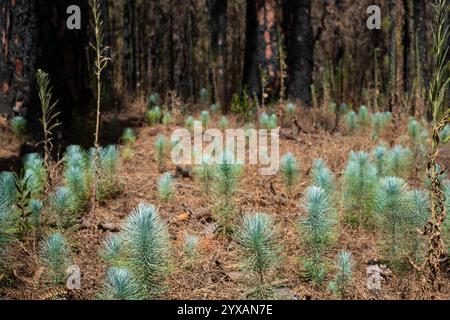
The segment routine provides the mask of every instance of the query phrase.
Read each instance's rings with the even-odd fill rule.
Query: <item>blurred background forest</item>
[[[326,0],[322,1],[300,0],[203,0],[175,1],[101,0],[105,36],[104,43],[109,47],[108,54],[112,59],[102,90],[105,109],[117,109],[137,97],[147,97],[157,92],[165,104],[170,105],[175,101],[187,106],[197,103],[201,97],[207,95],[211,103],[216,102],[227,112],[237,105],[241,95],[261,101],[261,88],[264,87],[264,102],[282,99],[298,100],[307,107],[333,103],[338,106],[344,102],[354,108],[364,103],[374,110],[408,113],[420,117],[424,114],[424,102],[430,75],[432,40],[431,27],[433,12],[430,0],[381,0],[375,1]],[[44,1],[17,0],[0,2],[0,32],[2,36],[0,55],[0,113],[33,116],[38,113],[35,77],[37,69],[42,69],[49,73],[62,114],[62,120],[67,124],[86,119],[86,114],[94,111],[92,85],[95,81],[92,68],[95,53],[88,47],[94,36],[89,23],[89,0],[70,1],[66,0]],[[67,7],[72,4],[79,5],[83,14],[81,31],[66,29]],[[381,6],[381,30],[369,30],[365,24],[368,18],[367,7],[373,4]]]

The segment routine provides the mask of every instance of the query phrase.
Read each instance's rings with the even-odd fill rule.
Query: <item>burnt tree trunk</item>
[[[213,91],[216,99],[225,112],[227,111],[228,99],[227,92],[226,69],[226,41],[227,13],[227,0],[208,0],[209,21],[210,33],[210,40],[213,76],[214,81],[213,86],[214,90]]]
[[[123,66],[124,84],[124,88],[127,93],[134,94],[136,89],[137,81],[137,69],[136,60],[135,56],[137,47],[136,42],[135,36],[136,10],[136,0],[130,0],[128,1],[124,1],[123,14],[123,21],[124,25],[123,27],[124,51]]]
[[[13,113],[24,115],[27,109],[34,104],[33,98],[34,94],[34,80],[38,50],[37,45],[36,18],[35,2],[27,0],[20,0],[16,1],[0,1],[0,35],[2,38],[0,54],[0,113],[12,115]]]
[[[86,33],[87,29],[89,8],[86,0],[73,1],[69,0],[57,0],[50,2],[42,0],[20,0],[16,1],[0,1],[0,33],[3,37],[0,53],[0,112],[10,114],[14,113],[21,114],[37,115],[40,110],[36,94],[35,74],[38,69],[42,69],[49,73],[52,82],[54,98],[60,101],[58,107],[62,114],[62,121],[70,123],[72,113],[77,110],[86,110],[89,101],[92,96],[89,87],[89,77],[87,65],[87,53],[88,41]],[[81,30],[70,30],[66,29],[67,9],[72,4],[79,5],[83,14]]]
[[[251,96],[257,95],[261,95],[263,75],[261,71],[264,73],[265,91],[271,97],[275,97],[279,94],[280,80],[279,43],[277,28],[277,0],[247,0],[246,35],[246,43],[244,67],[243,85],[248,89]]]
[[[415,35],[416,47],[419,51],[415,54],[418,58],[420,64],[419,77],[421,82],[419,85],[423,88],[428,88],[430,79],[429,78],[429,70],[428,68],[426,30],[427,30],[426,23],[426,7],[425,0],[413,0],[414,27]]]
[[[311,23],[311,0],[287,0],[284,7],[285,13],[285,34],[287,41],[288,88],[288,98],[301,100],[303,105],[310,106],[312,102],[311,91],[313,67],[313,52],[314,46],[313,35],[313,31]]]

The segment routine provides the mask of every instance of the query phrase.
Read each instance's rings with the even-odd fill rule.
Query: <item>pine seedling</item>
[[[346,251],[342,251],[338,256],[335,263],[335,267],[336,273],[335,280],[329,284],[329,287],[332,292],[343,298],[347,296],[351,287],[353,280],[353,273],[354,263],[353,258],[351,253]]]
[[[66,270],[70,264],[70,256],[69,258],[70,250],[68,244],[64,236],[60,233],[56,233],[49,236],[41,242],[39,250],[39,260],[42,265],[46,270],[46,275],[49,281],[54,285],[62,284],[66,278]]]
[[[139,287],[139,293],[146,299],[151,298],[161,292],[162,285],[168,272],[168,268],[170,251],[170,243],[168,231],[157,210],[154,206],[144,204],[140,204],[131,214],[127,219],[120,234],[122,242],[120,252],[121,260],[124,261],[125,265],[131,272],[135,280]]]
[[[160,134],[155,141],[154,145],[155,153],[155,159],[159,168],[161,169],[164,167],[165,159],[168,147],[168,143],[164,135]]]
[[[325,267],[323,260],[323,255],[335,241],[336,210],[331,203],[329,198],[325,190],[321,188],[313,186],[308,188],[301,207],[307,216],[301,218],[299,222],[300,229],[303,242],[308,251],[308,255],[303,264],[306,277],[311,280],[314,284],[321,284],[326,274]]]
[[[228,232],[231,231],[231,222],[235,213],[235,198],[238,192],[239,184],[239,180],[241,173],[241,166],[231,163],[225,154],[221,162],[217,167],[215,180],[213,189],[215,194],[216,202],[216,206],[215,211],[219,219],[219,222],[224,232]]]
[[[170,173],[166,173],[161,176],[161,177],[158,183],[158,190],[159,198],[163,201],[167,203],[173,198],[175,193],[175,189],[173,179],[171,174]]]
[[[423,133],[425,131],[417,120],[411,119],[408,124],[408,136],[410,137],[412,146],[412,158],[414,165],[417,171],[422,166],[426,156],[427,151],[424,145],[425,141]]]
[[[162,114],[161,108],[158,106],[156,106],[154,107],[148,111],[147,110],[146,117],[148,122],[150,126],[153,126],[159,124],[161,120]]]
[[[229,124],[229,123],[228,119],[224,116],[220,119],[219,124],[219,128],[223,131],[224,131],[228,128]]]
[[[188,130],[192,133],[194,130],[194,125],[195,121],[193,117],[191,116],[189,116],[185,121],[185,125]]]
[[[236,236],[244,257],[244,269],[255,275],[255,289],[252,291],[257,298],[266,298],[270,297],[272,293],[272,289],[268,280],[269,275],[281,264],[281,249],[274,221],[270,216],[264,213],[257,213],[244,216],[241,226],[237,229]]]
[[[120,261],[120,252],[122,244],[120,236],[116,235],[111,235],[105,239],[103,246],[103,249],[101,253],[101,256],[104,261],[111,265],[117,265],[121,264]]]
[[[33,199],[30,202],[30,213],[31,211],[30,218],[30,222],[34,231],[36,232],[40,229],[42,221],[42,212],[44,207],[44,203],[42,201]]]
[[[205,103],[206,102],[208,101],[209,97],[209,93],[208,89],[204,88],[203,87],[200,91],[199,95],[200,99],[200,101]]]
[[[405,245],[405,235],[407,223],[408,205],[408,194],[406,188],[406,184],[403,179],[395,177],[389,177],[382,179],[376,195],[376,204],[375,209],[381,222],[381,226],[383,234],[382,251],[385,258],[389,261],[392,268],[400,272],[404,268],[407,253]]]
[[[425,255],[425,240],[418,230],[423,230],[429,217],[430,207],[429,197],[427,193],[419,190],[408,191],[407,197],[408,199],[408,207],[406,219],[407,229],[406,234],[408,250],[408,256],[416,266],[422,262]]]
[[[142,295],[141,295],[139,286],[128,269],[112,267],[107,270],[106,278],[103,289],[99,296],[100,300],[115,300],[119,301],[132,300],[139,300],[143,299]]]
[[[64,158],[64,165],[65,169],[63,174],[65,185],[68,189],[71,196],[71,208],[72,212],[77,212],[86,208],[90,194],[89,189],[91,185],[94,168],[94,164],[89,161],[90,159],[86,151],[85,151],[79,146],[74,145],[67,148]]]
[[[9,242],[11,240],[14,233],[14,217],[12,212],[11,205],[9,205],[7,197],[4,192],[0,191],[0,248],[2,248],[2,244]],[[2,258],[0,254],[0,259]]]
[[[411,173],[411,164],[412,154],[410,150],[399,145],[396,145],[387,153],[386,158],[386,171],[387,175],[405,178],[409,177]]]
[[[27,129],[27,121],[24,117],[20,116],[17,116],[13,118],[10,123],[11,130],[16,137],[20,140],[22,140],[26,133]]]
[[[118,169],[120,157],[118,148],[113,145],[100,149],[99,174],[98,178],[97,195],[97,201],[103,202],[106,199],[113,197],[115,194],[119,193],[122,187],[120,178],[118,174]]]
[[[200,119],[202,123],[203,128],[208,128],[210,125],[211,124],[211,120],[210,115],[208,111],[202,111],[200,115]]]
[[[220,105],[216,103],[212,104],[210,107],[210,111],[212,115],[216,115],[220,110]]]
[[[289,125],[296,116],[297,111],[297,107],[296,105],[292,103],[288,103],[285,107],[285,119],[286,125]]]
[[[348,106],[347,104],[343,102],[344,103],[341,103],[339,108],[340,114],[347,114],[348,112],[349,107]]]
[[[297,161],[293,154],[289,153],[282,158],[280,166],[280,172],[282,175],[283,182],[288,196],[292,196],[295,187],[299,179],[300,172],[298,166]]]
[[[88,202],[89,188],[86,173],[82,168],[75,166],[67,169],[64,173],[64,177],[65,185],[70,196],[70,208],[74,213],[82,211],[86,208]]]
[[[370,123],[370,114],[367,107],[365,106],[361,106],[358,112],[359,123],[364,127],[368,127]]]
[[[73,196],[69,188],[63,187],[59,187],[49,196],[49,204],[50,212],[54,215],[57,225],[61,228],[65,227],[71,224],[73,221],[72,213],[77,211],[79,209],[79,205],[76,201],[76,197]]]
[[[385,128],[391,123],[393,118],[392,113],[388,111],[389,112],[384,112],[383,115],[383,127],[385,127]]]
[[[344,173],[344,191],[343,195],[346,214],[346,222],[353,225],[358,224],[368,228],[373,227],[375,222],[374,219],[373,212],[375,193],[378,182],[377,171],[375,167],[370,163],[368,154],[364,152],[351,152],[349,162]]]
[[[202,189],[202,190],[206,195],[210,195],[214,185],[214,182],[216,178],[216,169],[214,165],[210,164],[210,160],[209,157],[205,156],[202,162],[202,164],[194,168],[194,172],[196,179],[200,185]]]
[[[199,238],[196,236],[188,234],[186,234],[184,240],[184,246],[183,251],[185,256],[187,260],[188,265],[190,265],[195,261],[199,254],[198,251],[198,246]]]
[[[319,158],[314,161],[311,173],[312,177],[312,185],[321,188],[325,190],[330,200],[333,200],[335,196],[335,192],[336,186],[335,177],[333,173],[327,166],[324,160]]]
[[[353,135],[353,134],[359,127],[359,120],[357,115],[354,111],[350,111],[352,112],[347,113],[345,117],[345,121],[346,125],[349,135]]]
[[[27,233],[31,228],[30,217],[31,213],[30,209],[31,193],[28,189],[28,178],[24,177],[22,178],[15,174],[16,175],[15,179],[16,201],[14,204],[15,208],[14,212],[17,214],[17,226],[18,236],[21,240],[25,237]]]
[[[121,139],[122,143],[126,146],[130,146],[130,147],[134,145],[136,141],[136,136],[131,128],[125,128],[122,134]]]
[[[13,211],[13,205],[16,200],[15,177],[12,173],[8,172],[0,173],[0,270],[7,263],[6,252],[7,248],[7,244],[11,242],[15,238],[14,235],[16,230],[15,227],[16,222],[15,219],[15,215]]]
[[[173,120],[172,115],[171,116],[170,112],[166,111],[163,114],[162,121],[163,125],[168,126],[171,124],[172,124]]]
[[[160,96],[158,93],[152,93],[148,98],[148,104],[149,108],[151,108],[155,107],[159,105],[161,101]]]
[[[374,160],[376,166],[377,174],[378,177],[382,177],[385,176],[386,168],[386,159],[387,149],[383,146],[377,146],[374,150],[372,156]]]
[[[8,208],[12,211],[12,207],[16,202],[17,198],[16,191],[16,176],[11,172],[4,172],[0,173],[0,203],[2,203]]]
[[[260,119],[260,126],[262,129],[271,130],[276,129],[278,125],[278,120],[276,115],[274,114],[270,115],[270,116],[266,113],[265,112],[261,114]]]
[[[372,140],[374,141],[378,140],[380,134],[386,129],[390,122],[389,117],[385,114],[387,113],[376,113],[371,116],[372,128]]]
[[[33,197],[39,196],[45,189],[47,181],[47,174],[45,166],[44,161],[40,155],[36,154],[28,154],[25,158],[24,164],[25,174],[25,178],[27,181],[27,187]]]

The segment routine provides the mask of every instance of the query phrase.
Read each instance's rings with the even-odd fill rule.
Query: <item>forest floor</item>
[[[82,270],[81,290],[64,293],[66,299],[95,299],[102,286],[106,268],[99,255],[106,237],[113,232],[120,230],[121,223],[139,203],[144,202],[155,205],[166,222],[173,242],[173,254],[172,271],[161,299],[247,299],[252,278],[240,270],[240,261],[236,243],[215,232],[215,224],[211,216],[213,200],[204,195],[193,178],[178,176],[176,198],[166,205],[158,199],[157,182],[161,174],[155,161],[153,143],[161,132],[169,138],[176,126],[150,127],[143,122],[135,130],[139,134],[134,149],[134,157],[121,164],[119,173],[124,183],[124,191],[114,199],[108,201],[100,206],[88,225],[82,221],[75,229],[67,231],[67,236],[74,250],[74,261]],[[339,179],[347,163],[349,152],[360,150],[370,152],[378,144],[371,140],[370,132],[363,132],[350,136],[321,129],[314,129],[307,133],[297,133],[297,128],[283,128],[280,142],[280,154],[293,153],[298,160],[301,171],[301,179],[293,199],[288,199],[283,192],[284,188],[279,176],[261,176],[257,166],[245,166],[237,202],[240,213],[265,212],[274,217],[282,239],[284,261],[272,277],[277,299],[337,299],[327,288],[328,282],[333,280],[334,274],[331,263],[324,287],[315,288],[302,278],[298,260],[304,253],[300,243],[297,222],[302,212],[299,207],[303,192],[311,184],[309,174],[314,158],[323,158]],[[379,236],[376,232],[347,226],[341,222],[340,234],[336,244],[326,256],[332,262],[340,251],[345,250],[352,252],[356,264],[354,270],[354,285],[347,299],[415,299],[420,297],[421,280],[411,271],[398,275],[385,269],[381,290],[372,291],[367,288],[367,267],[380,258],[378,247]],[[34,259],[18,248],[14,265],[14,282],[10,287],[0,292],[0,296],[16,299],[45,297],[48,293],[38,281],[40,271]],[[2,139],[0,147],[0,170],[7,170],[6,163],[13,163],[19,159],[20,145],[13,142],[6,131],[0,128]],[[183,254],[184,237],[186,233],[199,236],[199,256],[195,263],[187,264]],[[379,138],[392,145],[405,141],[406,126],[402,125],[398,130],[389,129]],[[445,281],[442,291],[433,295],[434,299],[450,299],[450,274],[448,269],[443,276]],[[446,147],[441,154],[443,164],[450,168],[450,150]],[[313,128],[311,119],[304,116],[300,124],[303,128]],[[176,172],[176,168],[168,160],[164,171]],[[414,177],[409,181],[411,186],[418,186],[420,179]],[[229,127],[236,125],[233,118]]]

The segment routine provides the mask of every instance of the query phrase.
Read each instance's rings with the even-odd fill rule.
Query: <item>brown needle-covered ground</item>
[[[203,194],[194,178],[178,176],[176,180],[177,190],[175,199],[166,204],[159,201],[157,194],[157,182],[163,171],[176,172],[176,167],[172,165],[168,157],[164,171],[159,170],[154,158],[153,142],[160,133],[170,136],[175,127],[149,127],[143,123],[137,128],[138,138],[134,148],[134,157],[122,163],[119,171],[124,183],[124,190],[120,195],[100,206],[94,214],[89,215],[88,223],[81,223],[76,230],[68,231],[67,235],[74,250],[74,259],[82,271],[82,289],[77,292],[67,292],[64,297],[71,299],[94,299],[101,288],[107,266],[102,261],[99,255],[104,239],[111,233],[119,229],[122,222],[141,201],[156,205],[162,217],[167,223],[172,240],[172,253],[171,272],[162,299],[246,299],[251,288],[252,276],[241,271],[239,251],[234,241],[214,231],[214,217],[210,215],[214,200]],[[371,151],[376,144],[370,140],[370,132],[360,131],[352,137],[339,132],[334,134],[322,129],[314,129],[309,117],[302,117],[301,126],[310,132],[297,134],[297,128],[282,128],[280,154],[291,152],[297,157],[302,175],[293,198],[287,199],[279,176],[261,176],[257,166],[245,166],[237,201],[239,213],[235,223],[239,223],[239,216],[245,213],[266,212],[275,218],[280,236],[284,259],[278,270],[271,276],[277,297],[281,299],[336,299],[335,295],[327,290],[327,283],[333,279],[332,263],[324,287],[313,288],[302,276],[298,260],[304,253],[296,223],[303,213],[299,206],[304,191],[310,184],[309,172],[314,159],[322,157],[338,177],[340,191],[340,179],[351,150]],[[367,268],[370,263],[379,259],[377,232],[350,227],[340,223],[338,242],[327,255],[331,262],[342,249],[352,252],[356,264],[354,271],[354,285],[350,292],[349,299],[420,299],[420,281],[413,271],[401,275],[393,274],[387,270],[380,291],[370,291],[367,287]],[[15,265],[15,283],[2,294],[10,298],[38,298],[52,296],[52,292],[46,291],[38,280],[40,272],[33,260],[24,253],[18,253]],[[184,235],[188,233],[200,237],[198,260],[188,264],[183,254]],[[407,142],[405,125],[397,129],[390,127],[380,138],[391,144]],[[445,281],[442,291],[427,298],[445,299],[450,297],[449,278],[447,272],[443,276]],[[450,152],[443,150],[442,159],[445,165],[450,166]],[[14,144],[10,142],[0,157],[7,156]],[[420,179],[414,178],[409,182],[415,186],[419,184]],[[233,119],[231,127],[238,126]]]

